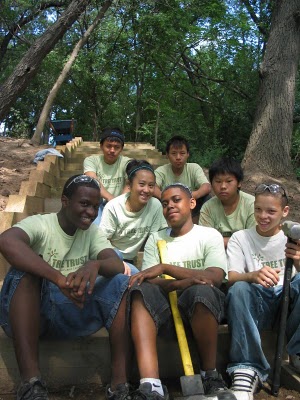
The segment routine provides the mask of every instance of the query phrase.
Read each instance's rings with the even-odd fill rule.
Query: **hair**
[[[162,190],[161,195],[162,196],[165,191],[172,188],[178,188],[187,194],[188,197],[190,198],[194,197],[192,195],[192,193],[188,186],[185,185],[181,183],[177,182],[175,183],[171,183],[173,184],[168,185]]]
[[[184,137],[177,135],[175,137],[174,135],[171,139],[170,138],[166,144],[166,153],[169,153],[171,145],[172,147],[173,145],[176,149],[177,148],[184,146],[186,147],[188,154],[190,147],[188,141]]]
[[[220,159],[213,162],[209,169],[209,179],[211,184],[213,180],[213,179],[216,175],[225,174],[229,174],[234,175],[237,180],[239,183],[243,181],[244,175],[243,170],[240,163],[234,159],[225,157]]]
[[[100,186],[98,185],[97,184],[95,179],[93,179],[89,182],[83,182],[85,181],[79,182],[81,181],[72,183],[71,182],[78,177],[82,176],[82,174],[77,174],[79,175],[74,175],[69,178],[68,179],[65,183],[65,184],[63,188],[62,195],[64,195],[68,198],[70,199],[78,189],[80,186],[84,186],[97,189],[100,193]],[[85,176],[89,176],[85,175],[83,176]]]
[[[144,160],[140,160],[132,159],[133,160],[129,161],[126,167],[126,171],[128,178],[128,179],[131,184],[136,174],[139,170],[148,170],[153,173],[153,174],[155,178],[155,175],[154,170],[152,166],[148,161]]]
[[[273,197],[281,199],[281,204],[282,208],[285,208],[288,204],[289,203],[288,198],[288,194],[286,188],[282,185],[280,185],[276,182],[271,181],[269,182],[263,182],[260,184],[264,184],[267,186],[273,185],[274,184],[280,186],[281,190],[282,188],[285,194],[281,193],[282,192],[277,193],[273,193],[268,189],[267,188],[262,192],[256,193],[255,191],[254,195],[256,199],[258,195],[259,196],[273,196]]]
[[[113,142],[117,142],[119,143],[124,147],[125,138],[123,133],[121,129],[118,127],[111,127],[113,128],[107,127],[101,132],[100,139],[100,144],[102,144],[105,142],[103,141]]]

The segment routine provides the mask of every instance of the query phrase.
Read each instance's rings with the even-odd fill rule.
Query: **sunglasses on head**
[[[277,184],[271,184],[269,185],[265,184],[261,184],[257,186],[255,190],[255,194],[264,193],[267,189],[270,193],[275,194],[280,194],[285,197],[287,197],[285,189],[281,186]]]
[[[69,183],[66,187],[66,189],[68,189],[70,185],[74,183],[74,184],[83,183],[89,183],[93,182],[94,184],[100,188],[100,186],[99,182],[95,179],[89,176],[85,175],[81,175],[77,176],[69,182]]]

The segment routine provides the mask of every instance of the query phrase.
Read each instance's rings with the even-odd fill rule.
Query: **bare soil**
[[[10,194],[18,194],[22,181],[28,180],[30,172],[37,166],[33,162],[35,155],[38,151],[49,147],[48,145],[44,145],[36,147],[31,146],[28,140],[6,138],[0,137],[0,211],[4,211]],[[105,396],[105,389],[99,385],[92,384],[85,386],[74,386],[62,388],[58,391],[51,392],[50,397],[53,400],[65,400],[69,399],[80,400],[86,400],[90,399],[99,400],[104,400]],[[284,184],[288,191],[291,211],[288,219],[300,222],[300,185],[295,181],[286,179],[282,179],[278,182]],[[252,194],[255,186],[260,182],[269,180],[267,176],[252,175],[251,171],[245,171],[245,178],[242,189]],[[282,388],[281,388],[277,400],[295,400],[300,399],[300,393]],[[268,386],[255,395],[255,400],[266,400],[277,399],[270,394]],[[173,396],[179,395],[178,388],[174,382],[170,384],[170,391]],[[10,395],[0,394],[0,400],[12,400],[16,396]]]

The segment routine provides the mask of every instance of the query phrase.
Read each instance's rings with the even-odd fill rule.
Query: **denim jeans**
[[[261,343],[260,332],[265,329],[269,329],[273,327],[279,312],[282,289],[282,286],[267,289],[258,284],[253,284],[241,281],[234,284],[229,290],[226,301],[228,324],[231,335],[230,362],[226,371],[230,374],[237,368],[244,368],[256,370],[262,382],[266,380],[270,371],[270,366],[263,352]],[[290,285],[290,303],[289,314],[287,320],[286,334],[287,338],[287,352],[292,355],[300,352],[300,272],[293,279]]]
[[[117,313],[124,294],[127,289],[129,280],[128,276],[122,274],[118,274],[111,278],[107,278],[100,276],[97,277],[92,295],[86,294],[86,298],[83,309],[79,309],[70,299],[65,296],[56,285],[44,279],[42,281],[40,298],[41,332],[41,336],[61,338],[72,338],[88,336],[96,332],[103,327],[109,330]],[[25,274],[24,272],[11,268],[5,278],[0,297],[0,324],[8,336],[12,335],[9,317],[9,309],[12,298],[18,285]]]
[[[103,201],[102,202],[99,207],[98,212],[98,214],[96,218],[93,222],[93,224],[94,224],[98,226],[100,225],[101,220],[104,208],[107,202]]]

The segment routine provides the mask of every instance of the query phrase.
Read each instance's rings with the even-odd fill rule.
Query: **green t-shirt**
[[[217,196],[215,196],[203,204],[200,212],[199,225],[208,226],[215,228],[225,237],[230,237],[234,232],[254,226],[256,223],[254,216],[254,202],[255,198],[251,195],[241,191],[239,193],[239,202],[236,209],[232,214],[228,215],[225,214],[223,205]]]
[[[162,211],[162,206],[159,200],[152,197],[148,202],[143,209],[138,212],[131,212],[126,210],[125,203],[130,193],[126,193],[115,198],[108,202],[103,211],[100,227],[113,246],[120,250],[124,258],[130,260],[137,256],[139,250],[151,232],[155,232],[167,226],[167,224]]]
[[[85,264],[88,260],[97,259],[99,252],[107,248],[113,248],[101,230],[96,225],[92,224],[89,229],[85,230],[77,229],[73,236],[67,235],[60,226],[58,221],[57,214],[54,213],[50,214],[30,216],[13,226],[21,229],[26,232],[30,239],[30,246],[33,251],[40,256],[51,266],[66,276],[70,273],[76,271]]]
[[[85,173],[89,171],[94,172],[102,183],[106,190],[115,197],[121,194],[125,185],[126,179],[126,169],[127,163],[131,160],[128,157],[120,155],[114,164],[107,164],[104,160],[104,155],[93,155],[85,158],[83,166]]]
[[[202,169],[198,164],[194,163],[186,163],[183,170],[182,174],[178,176],[173,173],[171,163],[158,167],[155,171],[156,183],[161,190],[162,190],[167,186],[174,183],[178,182],[183,184],[189,187],[191,191],[197,190],[201,185],[205,183],[209,183]]]
[[[176,237],[170,237],[170,227],[158,232],[151,234],[145,246],[142,267],[143,270],[160,263],[160,259],[157,244],[158,239],[167,241],[167,263],[186,268],[198,270],[203,270],[209,267],[218,267],[224,270],[227,275],[227,263],[223,240],[222,236],[215,229],[196,225],[195,224],[191,231],[182,236]]]

